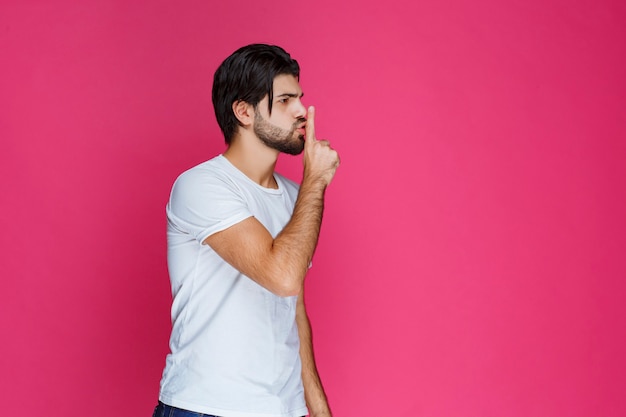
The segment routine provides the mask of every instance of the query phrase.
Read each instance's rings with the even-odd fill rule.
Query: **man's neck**
[[[266,188],[279,188],[273,176],[279,152],[264,145],[257,139],[238,136],[231,143],[223,155],[231,163],[253,181]]]

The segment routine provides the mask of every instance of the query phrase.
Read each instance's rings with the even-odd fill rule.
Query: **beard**
[[[259,139],[267,146],[280,152],[292,155],[298,155],[304,150],[304,136],[296,132],[298,126],[307,120],[303,118],[299,118],[292,126],[289,130],[283,129],[272,124],[265,120],[255,108],[254,125],[254,132]]]

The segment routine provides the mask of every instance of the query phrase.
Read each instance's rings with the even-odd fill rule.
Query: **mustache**
[[[303,117],[301,117],[296,120],[293,125],[294,128],[298,128],[299,126],[307,121],[307,119]]]

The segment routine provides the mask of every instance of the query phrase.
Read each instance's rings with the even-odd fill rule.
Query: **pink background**
[[[183,170],[224,150],[210,101],[212,74],[220,62],[237,47],[256,41],[282,44],[301,63],[305,103],[317,105],[318,136],[330,139],[342,156],[342,165],[328,193],[324,228],[307,286],[318,364],[336,416],[626,416],[626,310],[621,303],[626,293],[626,64],[626,8],[621,0],[543,1],[496,1],[430,0],[270,2],[264,1],[119,1],[4,1],[0,7],[1,279],[0,399],[5,415],[151,416],[167,349],[170,295],[165,259],[165,205],[173,179]],[[279,169],[298,181],[302,172],[300,158],[283,157]]]

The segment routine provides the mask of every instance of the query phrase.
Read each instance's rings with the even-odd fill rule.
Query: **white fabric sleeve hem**
[[[243,212],[241,213],[237,213],[236,215],[226,219],[211,227],[203,230],[195,237],[201,244],[204,244],[204,241],[210,236],[218,232],[225,230],[234,225],[250,217],[254,216],[248,212]]]

